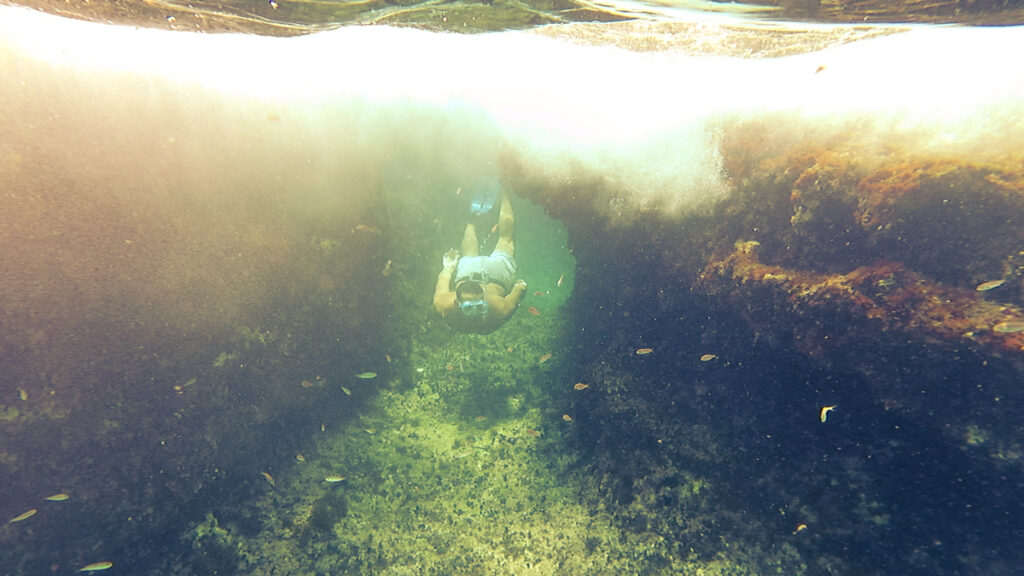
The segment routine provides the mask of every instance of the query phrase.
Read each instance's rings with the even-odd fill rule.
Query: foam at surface
[[[1019,110],[1024,92],[1024,71],[1000,64],[996,54],[1016,54],[1024,50],[1024,35],[1019,28],[914,27],[877,38],[821,48],[820,36],[811,42],[814,51],[773,58],[739,58],[708,44],[704,53],[669,51],[639,52],[608,45],[584,44],[525,32],[461,35],[382,27],[353,27],[295,38],[196,34],[88,24],[3,6],[0,31],[4,76],[2,89],[9,107],[18,108],[20,99],[47,99],[51,93],[73,91],[111,109],[126,104],[136,106],[150,122],[172,121],[194,126],[194,136],[201,140],[203,125],[230,121],[241,134],[247,133],[246,121],[269,114],[285,120],[277,135],[314,149],[330,150],[365,163],[395,162],[396,145],[409,154],[435,154],[438,141],[449,147],[452,171],[475,170],[472,164],[489,165],[502,147],[510,146],[540,172],[562,179],[583,167],[637,198],[659,197],[663,206],[685,207],[724,193],[715,139],[721,123],[779,112],[821,130],[864,114],[882,118],[887,130],[915,130],[923,126],[947,142],[977,137],[1007,140],[991,131],[1016,129],[1004,125],[1008,110]],[[819,26],[779,25],[750,29],[749,34],[769,40]],[[75,114],[74,108],[62,110],[59,95],[51,106],[62,114]],[[115,134],[121,129],[116,121],[101,130]],[[721,28],[707,29],[711,37],[721,37]],[[252,134],[267,129],[254,121]]]

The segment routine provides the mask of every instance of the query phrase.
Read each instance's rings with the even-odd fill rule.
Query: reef
[[[576,435],[594,479],[590,495],[624,526],[657,532],[705,560],[717,553],[716,539],[781,546],[794,552],[787,570],[806,573],[1009,574],[1024,561],[1012,544],[1021,507],[1010,503],[1021,482],[1024,439],[1012,422],[1023,399],[1017,385],[1024,363],[1024,337],[1010,325],[1022,319],[1022,173],[1016,152],[923,150],[906,135],[888,134],[879,149],[879,127],[869,122],[831,130],[801,131],[798,123],[772,119],[721,124],[721,161],[730,192],[714,206],[674,217],[640,208],[629,219],[608,208],[634,194],[584,170],[555,184],[508,158],[518,189],[531,190],[568,226],[580,267],[576,293],[570,305],[579,379],[590,383],[589,395],[572,397]],[[687,493],[694,485],[702,486],[696,503]]]
[[[1006,320],[1024,317],[1024,310],[1014,305],[986,300],[973,291],[947,286],[910,271],[898,262],[885,262],[857,268],[846,274],[823,274],[763,264],[757,257],[759,242],[739,242],[734,252],[720,260],[712,260],[701,276],[699,286],[707,294],[736,303],[755,300],[777,303],[773,308],[783,307],[788,318],[803,317],[804,321],[796,325],[792,339],[804,353],[827,362],[829,353],[841,354],[844,347],[861,335],[844,330],[815,338],[811,328],[820,316],[848,318],[851,326],[878,333],[910,333],[931,344],[954,344],[963,340],[964,347],[974,343],[979,352],[1015,358],[1024,348],[1024,336],[1019,333],[1001,333],[993,328]],[[771,319],[778,315],[768,313],[759,333],[775,330]]]

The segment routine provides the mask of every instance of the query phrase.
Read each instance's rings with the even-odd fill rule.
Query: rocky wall
[[[718,538],[772,544],[779,556],[761,561],[786,567],[785,549],[800,550],[809,573],[1008,574],[1023,561],[1013,543],[1022,533],[1016,494],[1022,486],[1022,439],[1014,417],[1023,400],[1018,385],[1022,369],[1021,294],[1024,200],[1016,152],[934,153],[863,122],[833,133],[770,119],[723,124],[720,151],[730,194],[712,208],[670,218],[656,210],[635,210],[625,219],[611,207],[628,205],[634,194],[586,171],[556,183],[535,177],[512,157],[508,163],[520,189],[532,190],[568,228],[580,269],[572,306],[579,379],[590,384],[586,394],[568,394],[580,446],[593,458],[595,505],[603,505],[627,527],[655,531],[677,543],[679,556],[713,554]],[[685,492],[704,485],[702,500]]]

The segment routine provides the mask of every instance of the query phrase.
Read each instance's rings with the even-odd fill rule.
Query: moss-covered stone
[[[204,521],[195,525],[190,534],[191,546],[192,550],[189,563],[190,569],[196,574],[207,574],[221,576],[231,576],[237,573],[239,560],[236,546],[232,534],[220,526],[216,517],[211,512]]]

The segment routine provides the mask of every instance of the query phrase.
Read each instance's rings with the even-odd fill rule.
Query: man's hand
[[[450,249],[444,254],[442,264],[443,262],[443,268],[446,269],[453,268],[456,264],[458,260],[459,256],[459,251],[455,249]]]
[[[524,280],[520,279],[515,282],[514,287],[515,288],[521,288],[522,290],[526,290],[527,284]]]

